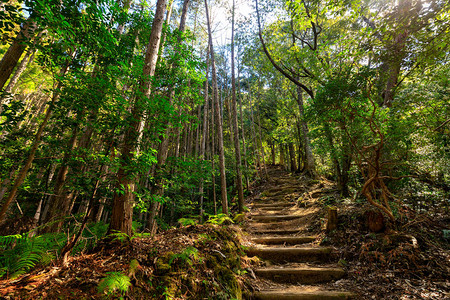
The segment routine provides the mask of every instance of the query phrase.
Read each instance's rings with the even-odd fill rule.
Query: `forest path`
[[[251,239],[251,245],[247,252],[248,256],[257,256],[263,260],[261,267],[254,270],[256,277],[254,298],[267,300],[302,299],[352,299],[356,296],[349,292],[336,290],[333,286],[334,282],[345,275],[345,271],[337,265],[332,263],[332,248],[318,246],[317,236],[310,232],[313,223],[318,217],[320,209],[317,205],[303,205],[306,207],[299,207],[297,199],[300,192],[316,193],[308,190],[308,183],[298,180],[299,175],[293,175],[286,172],[280,167],[271,167],[268,171],[270,180],[264,185],[260,194],[246,205],[250,206],[249,221],[247,231]]]

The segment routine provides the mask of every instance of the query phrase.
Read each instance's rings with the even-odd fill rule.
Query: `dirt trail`
[[[308,230],[318,214],[319,208],[315,206],[300,208],[297,204],[298,194],[307,191],[306,184],[299,181],[297,176],[289,174],[281,169],[273,167],[269,171],[269,180],[265,185],[261,193],[248,204],[250,208],[249,219],[247,230],[251,241],[247,252],[248,256],[258,256],[262,261],[261,266],[255,269],[254,298],[259,299],[281,300],[286,299],[346,299],[357,298],[353,293],[333,288],[333,283],[345,275],[345,271],[332,261],[333,248],[319,246],[315,235],[311,234]]]

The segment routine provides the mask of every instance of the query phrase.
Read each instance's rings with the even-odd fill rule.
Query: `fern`
[[[112,239],[112,241],[118,241],[121,243],[125,243],[131,241],[134,237],[122,232],[116,231],[112,232],[114,233],[109,234],[109,238],[110,236]]]
[[[12,279],[27,272],[38,265],[46,265],[56,258],[58,254],[67,242],[67,235],[64,233],[49,233],[38,236],[29,237],[31,231],[26,233],[6,236],[0,236],[0,278],[7,276]],[[108,225],[103,223],[97,223],[85,229],[82,240],[74,247],[73,253],[77,253],[82,251],[95,245],[96,241],[100,238],[105,235]],[[124,239],[127,237],[118,237]]]
[[[47,245],[46,241],[40,237],[29,238],[25,235],[15,235],[11,236],[0,236],[0,278],[6,275],[10,278],[13,279],[25,273],[36,266],[37,264],[41,262],[46,253]]]
[[[98,292],[101,293],[106,293],[108,296],[117,292],[122,295],[126,293],[131,285],[130,277],[129,277],[125,275],[120,272],[107,272],[107,276],[101,280],[98,286]]]
[[[174,261],[178,260],[184,263],[188,263],[191,267],[193,265],[194,261],[200,261],[201,263],[202,259],[198,253],[198,249],[194,248],[196,247],[189,246],[181,252],[176,254],[174,254],[170,257],[169,262],[169,266],[170,264],[171,266]]]

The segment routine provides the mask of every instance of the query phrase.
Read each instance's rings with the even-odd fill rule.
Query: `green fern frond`
[[[0,267],[3,271],[0,272],[0,277],[7,275],[11,278],[15,278],[25,273],[36,266],[37,264],[41,262],[43,255],[45,255],[47,250],[47,244],[44,238],[38,237],[29,238],[24,235],[15,235],[13,236],[4,236],[0,237],[0,263]]]
[[[171,266],[174,261],[178,260],[184,263],[188,263],[191,267],[193,264],[193,262],[202,260],[198,252],[198,249],[194,247],[190,246],[189,246],[181,252],[172,255],[169,260],[169,266],[170,264]]]
[[[108,275],[100,281],[98,288],[98,292],[101,293],[105,293],[109,295],[115,293],[116,291],[122,294],[126,293],[131,285],[131,282],[129,277],[125,275],[120,272],[107,272]]]

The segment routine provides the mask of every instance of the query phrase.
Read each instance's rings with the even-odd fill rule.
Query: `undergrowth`
[[[37,266],[44,266],[49,264],[57,258],[60,252],[68,240],[68,234],[71,236],[76,232],[76,226],[69,233],[48,233],[40,235],[33,235],[36,230],[21,234],[0,236],[0,278],[5,278],[13,279],[26,273]],[[91,248],[95,245],[96,241],[106,234],[107,225],[103,223],[96,223],[86,228],[83,233],[83,237],[72,250],[72,254],[76,254]]]

